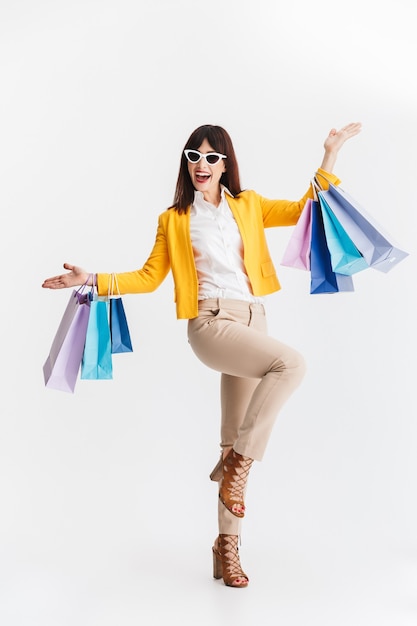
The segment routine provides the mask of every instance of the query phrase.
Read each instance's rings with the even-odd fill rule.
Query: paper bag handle
[[[114,290],[114,285],[116,285],[117,293],[117,294],[120,298],[120,292],[117,277],[118,276],[114,273],[113,273],[109,275],[108,290],[108,297],[112,297],[115,295]]]
[[[94,290],[94,288],[96,285],[96,274],[92,274],[90,273],[87,278],[87,279],[84,284],[81,285],[76,292],[77,294],[80,293],[82,294],[84,290],[88,285],[90,278],[92,278],[92,290]]]

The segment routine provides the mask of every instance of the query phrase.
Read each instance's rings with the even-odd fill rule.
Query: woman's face
[[[202,157],[198,163],[194,163],[188,162],[188,171],[193,185],[196,190],[202,192],[205,200],[209,202],[215,203],[220,200],[220,179],[222,175],[226,170],[225,159],[220,159],[215,165],[211,165]],[[206,154],[212,152],[216,152],[206,138],[198,148],[199,153]]]

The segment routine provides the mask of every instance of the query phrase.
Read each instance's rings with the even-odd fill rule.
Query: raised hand
[[[324,143],[324,147],[326,151],[338,151],[345,141],[350,138],[356,135],[360,132],[361,128],[361,123],[351,123],[338,130],[337,131],[334,127],[330,132]]]
[[[93,283],[93,274],[90,274],[80,267],[66,263],[62,266],[69,272],[45,279],[42,285],[43,288],[56,289],[68,288],[85,284],[92,285]]]
[[[329,134],[325,140],[324,145],[325,152],[321,166],[321,168],[331,173],[336,161],[338,152],[342,146],[346,141],[360,132],[361,128],[361,123],[357,122],[355,123],[351,123],[338,130],[334,128],[330,130]]]

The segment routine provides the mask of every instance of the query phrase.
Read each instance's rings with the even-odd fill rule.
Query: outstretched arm
[[[45,279],[42,285],[43,288],[58,289],[82,285],[86,283],[91,286],[93,283],[93,275],[87,272],[81,268],[64,262],[63,268],[69,271],[66,273]]]
[[[361,128],[361,123],[357,122],[358,123],[351,123],[345,126],[338,131],[334,127],[330,132],[324,143],[325,152],[322,163],[320,167],[324,170],[330,173],[332,172],[336,161],[339,150],[346,141],[360,132]]]
[[[148,293],[155,290],[160,285],[167,275],[170,269],[170,258],[168,250],[166,234],[166,222],[170,214],[166,211],[158,220],[158,227],[154,246],[147,260],[141,269],[131,272],[116,273],[119,293]],[[80,267],[66,263],[62,266],[67,272],[45,279],[41,287],[52,289],[59,289],[77,286],[86,284],[90,286],[96,284],[98,295],[105,295],[109,293],[111,275],[104,273],[91,274]]]

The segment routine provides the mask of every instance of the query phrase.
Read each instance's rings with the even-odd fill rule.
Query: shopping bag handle
[[[117,294],[120,298],[120,292],[117,277],[115,273],[113,273],[109,275],[108,288],[108,296],[109,298],[115,296],[114,289],[114,285],[116,285],[117,293]]]
[[[316,172],[314,177],[313,180],[316,186],[320,191],[324,191],[325,190],[319,181],[318,176],[319,176],[325,180],[329,185],[331,185],[335,186],[335,183],[330,180],[330,179],[320,172]]]
[[[315,176],[311,181],[311,184],[313,192],[314,198],[313,198],[317,203],[318,199],[318,193],[324,189],[322,187],[316,178]]]
[[[312,180],[313,191],[316,193],[320,192],[325,190],[321,184],[317,177],[317,171],[316,174]],[[335,186],[334,182],[333,182],[320,172],[319,176],[328,182],[329,185],[331,185]]]
[[[92,291],[94,288],[96,283],[95,282],[95,274],[89,274],[84,284],[81,285],[76,292],[77,294],[80,293],[82,294],[84,290],[88,285],[90,279],[91,277],[93,281],[92,286]]]

